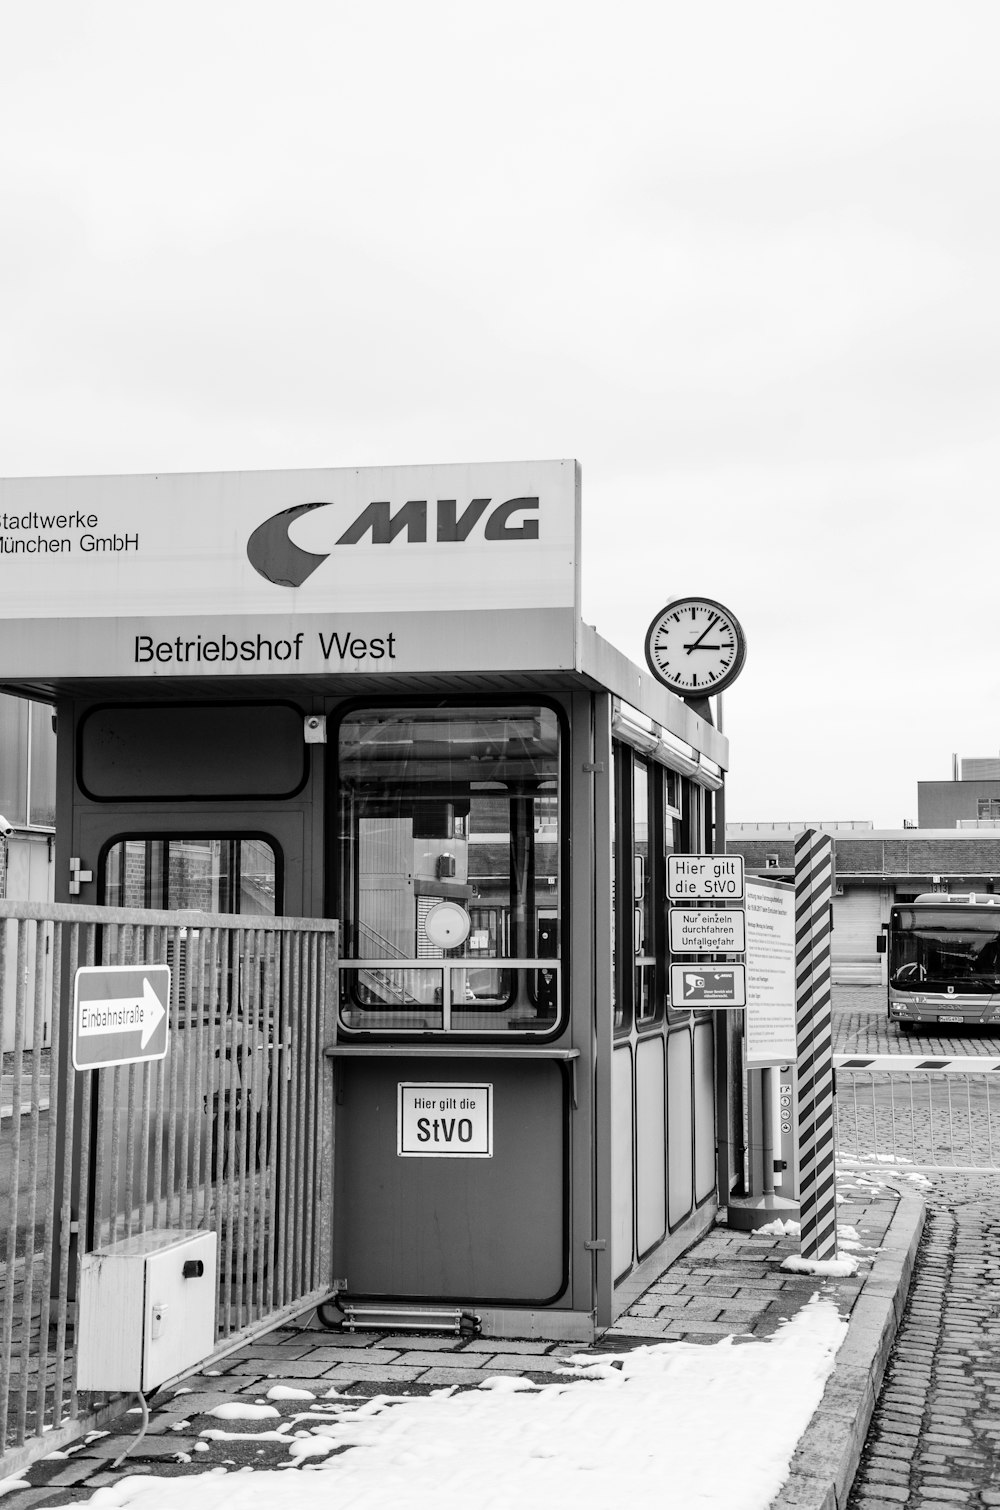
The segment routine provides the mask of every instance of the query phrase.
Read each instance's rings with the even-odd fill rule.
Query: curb
[[[927,1211],[922,1199],[902,1194],[871,1269],[849,1316],[848,1333],[840,1349],[819,1406],[797,1446],[786,1483],[771,1504],[770,1510],[845,1510],[906,1301]]]

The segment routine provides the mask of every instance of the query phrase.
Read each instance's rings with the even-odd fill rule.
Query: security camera
[[[2,815],[0,815],[0,837],[8,837],[15,832],[15,827]]]

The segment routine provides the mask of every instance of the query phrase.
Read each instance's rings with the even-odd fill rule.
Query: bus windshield
[[[893,909],[890,937],[889,980],[891,986],[900,990],[944,991],[951,987],[962,992],[987,994],[1000,989],[1000,907],[969,908],[948,905],[943,907]]]

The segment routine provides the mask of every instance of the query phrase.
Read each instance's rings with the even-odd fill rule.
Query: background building
[[[859,820],[726,823],[727,849],[744,857],[748,874],[791,880],[794,875],[794,837],[808,827],[827,833],[833,838],[835,879],[832,960],[834,982],[885,985],[885,958],[876,945],[892,904],[928,892],[1000,892],[1000,758],[954,758],[952,780],[918,782],[918,823],[895,830],[876,830],[870,822]]]
[[[1000,827],[1000,757],[961,757],[954,755],[952,759],[952,780],[917,782],[918,827],[936,828]]]

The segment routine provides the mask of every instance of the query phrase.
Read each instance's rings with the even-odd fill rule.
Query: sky
[[[646,627],[671,595],[700,592],[724,602],[744,625],[749,647],[744,673],[724,699],[723,724],[732,744],[727,816],[744,821],[916,820],[916,782],[951,777],[952,757],[1000,752],[992,577],[1000,464],[1000,94],[995,83],[1000,11],[993,0],[783,0],[615,0],[513,0],[501,7],[409,0],[150,0],[0,0],[0,477],[578,458],[583,474],[583,618],[641,665]]]
[[[202,1473],[164,1479],[123,1464],[119,1480],[94,1491],[86,1502],[96,1510],[286,1510],[400,1510],[551,1510],[555,1506],[607,1510],[610,1505],[707,1510],[766,1510],[787,1477],[793,1453],[821,1398],[847,1328],[832,1300],[815,1298],[767,1340],[663,1343],[566,1361],[564,1382],[535,1386],[519,1376],[491,1375],[473,1390],[437,1389],[429,1395],[378,1396],[365,1400],[277,1385],[258,1401],[237,1398],[214,1409],[218,1422],[200,1433],[223,1449],[230,1436],[288,1442],[288,1459],[277,1469],[228,1471],[220,1464]],[[26,1487],[27,1480],[11,1480],[0,1491]],[[194,1454],[179,1453],[178,1460],[190,1464]],[[336,1447],[356,1449],[330,1456]]]

